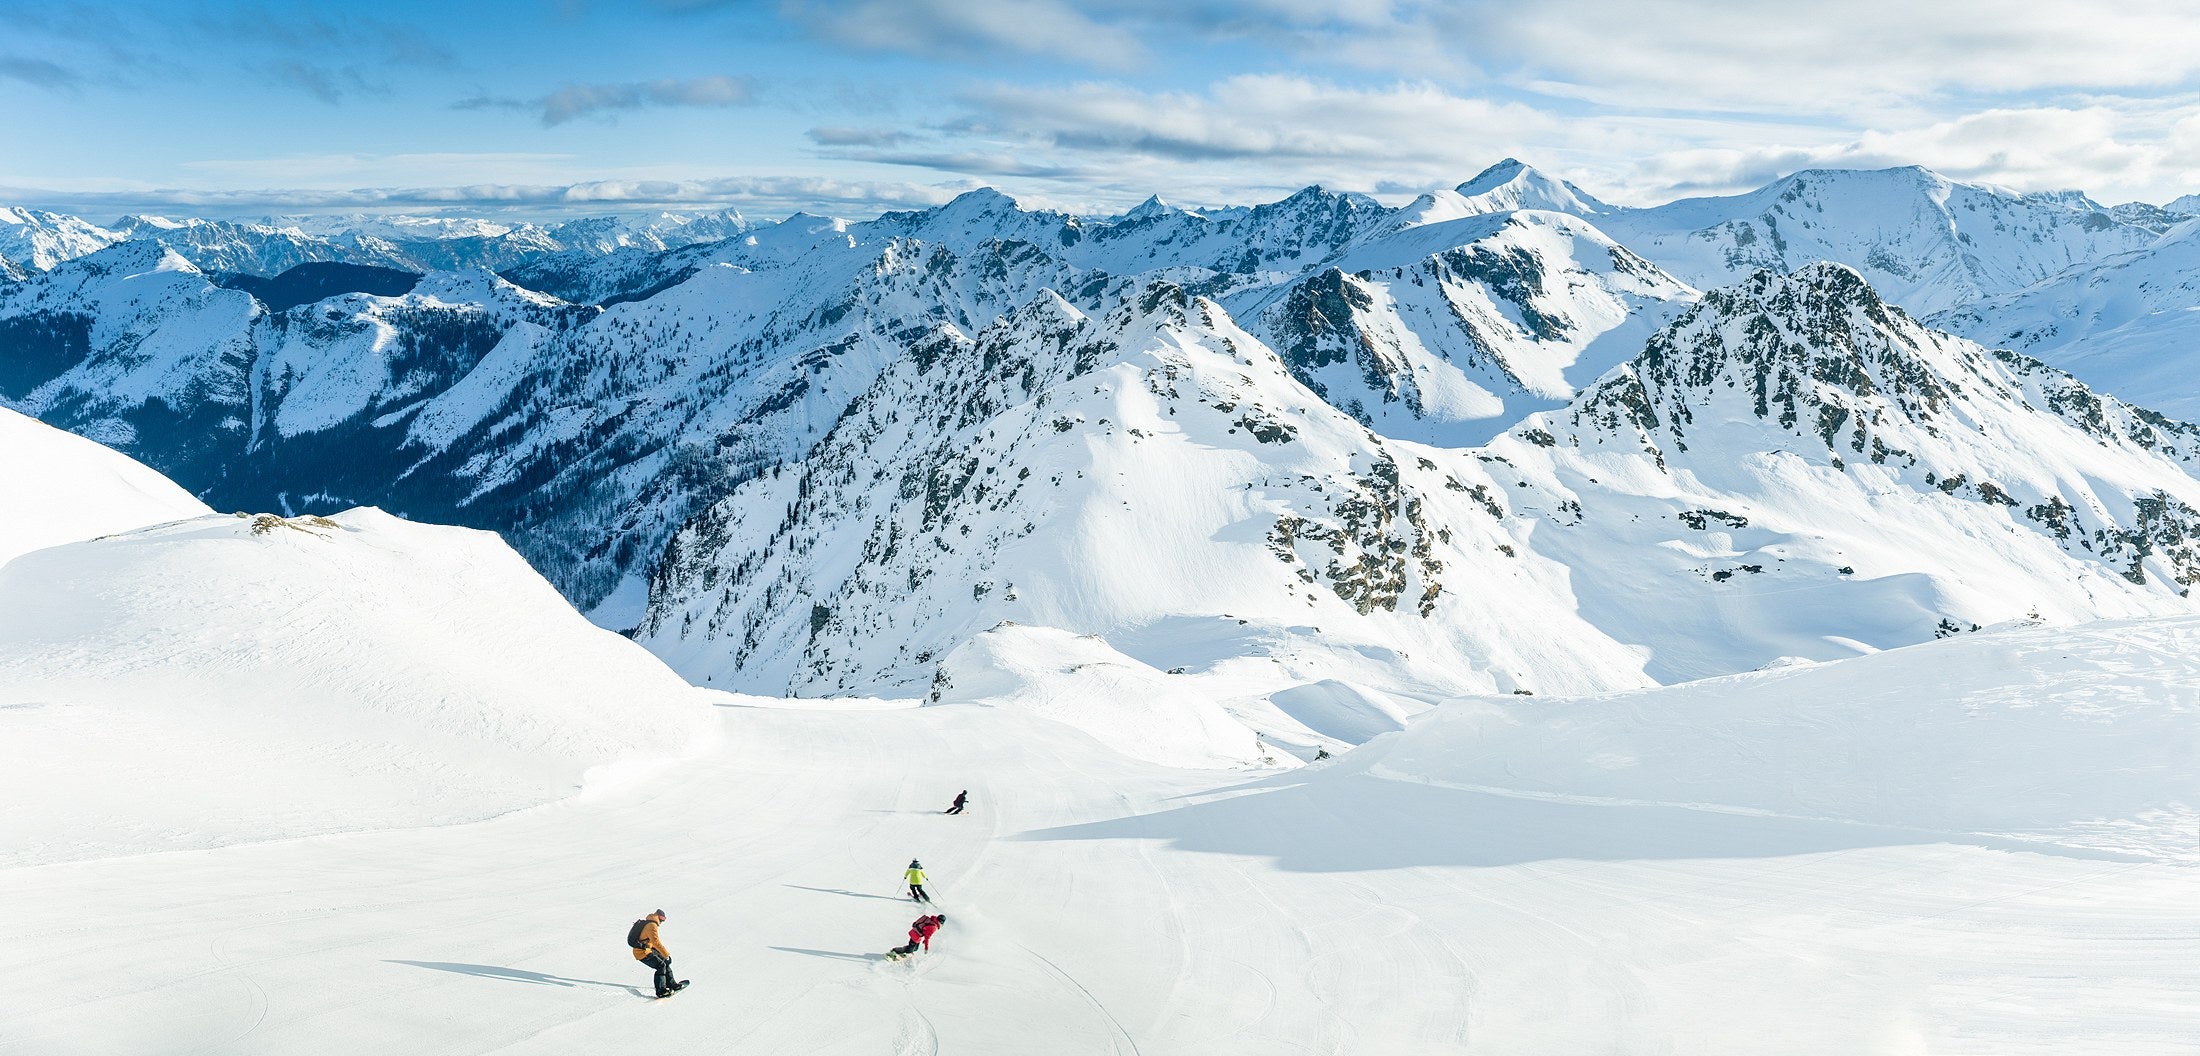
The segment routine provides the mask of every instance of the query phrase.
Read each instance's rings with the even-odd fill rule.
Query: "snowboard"
[[[661,1000],[666,999],[683,990],[692,984],[690,980],[681,980],[674,985],[673,990],[669,993],[661,995],[655,995],[650,999],[655,1000]]]

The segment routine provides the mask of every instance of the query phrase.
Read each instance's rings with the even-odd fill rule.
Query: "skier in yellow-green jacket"
[[[926,881],[926,876],[919,861],[913,859],[905,873],[912,901],[919,901],[930,905],[932,901],[923,886]]]

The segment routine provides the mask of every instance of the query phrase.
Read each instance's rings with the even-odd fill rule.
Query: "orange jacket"
[[[646,948],[633,948],[633,956],[640,961],[653,952],[669,961],[670,955],[658,936],[658,921],[650,920],[643,926],[640,937]]]

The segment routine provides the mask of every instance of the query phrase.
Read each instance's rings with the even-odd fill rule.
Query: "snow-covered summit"
[[[1763,268],[1785,272],[1825,259],[1856,267],[1891,300],[1919,314],[2028,286],[2069,267],[2151,242],[2155,232],[2058,198],[2020,195],[2000,188],[1956,182],[1926,169],[1913,166],[1878,170],[1805,170],[1743,195],[1682,200],[1654,208],[1622,210],[1599,218],[1599,226],[1614,238],[1693,284],[1709,288]]]
[[[1542,209],[1568,213],[1579,216],[1592,216],[1613,211],[1613,207],[1600,201],[1574,185],[1512,158],[1506,158],[1453,189],[1466,207],[1476,212],[1497,212],[1518,209]]]
[[[1524,210],[1540,210],[1564,213],[1579,217],[1595,217],[1615,211],[1615,207],[1602,202],[1572,184],[1509,157],[1454,188],[1426,193],[1394,212],[1384,226],[1385,233],[1423,226],[1442,224],[1468,217]]]
[[[1060,244],[1064,231],[1075,227],[1071,216],[1050,210],[1027,210],[1014,198],[988,186],[962,193],[943,205],[924,210],[887,213],[875,220],[857,224],[866,239],[910,238],[964,252],[991,240],[1011,240],[1045,244]]]
[[[0,256],[37,270],[46,270],[63,261],[88,254],[122,239],[123,234],[92,224],[78,217],[0,205]]]
[[[1119,222],[1136,222],[1156,219],[1176,213],[1189,212],[1170,203],[1157,194],[1150,196],[1115,219]]]

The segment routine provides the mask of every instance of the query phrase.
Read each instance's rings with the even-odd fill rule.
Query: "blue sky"
[[[1030,202],[1084,211],[1122,209],[1152,192],[1194,205],[1269,200],[1312,182],[1401,200],[1512,155],[1564,175],[1605,199],[1635,204],[1750,187],[1800,167],[1926,164],[1952,176],[2034,190],[2076,187],[2112,203],[2200,192],[2200,18],[2186,1],[2042,5],[1980,0],[1820,0],[1798,15],[1762,3],[1624,0],[1423,3],[1412,0],[523,0],[506,3],[0,3],[0,201],[109,218],[131,210],[207,215],[398,210],[543,216],[665,208],[735,207],[764,216],[805,208],[850,216],[931,203],[985,183]]]

